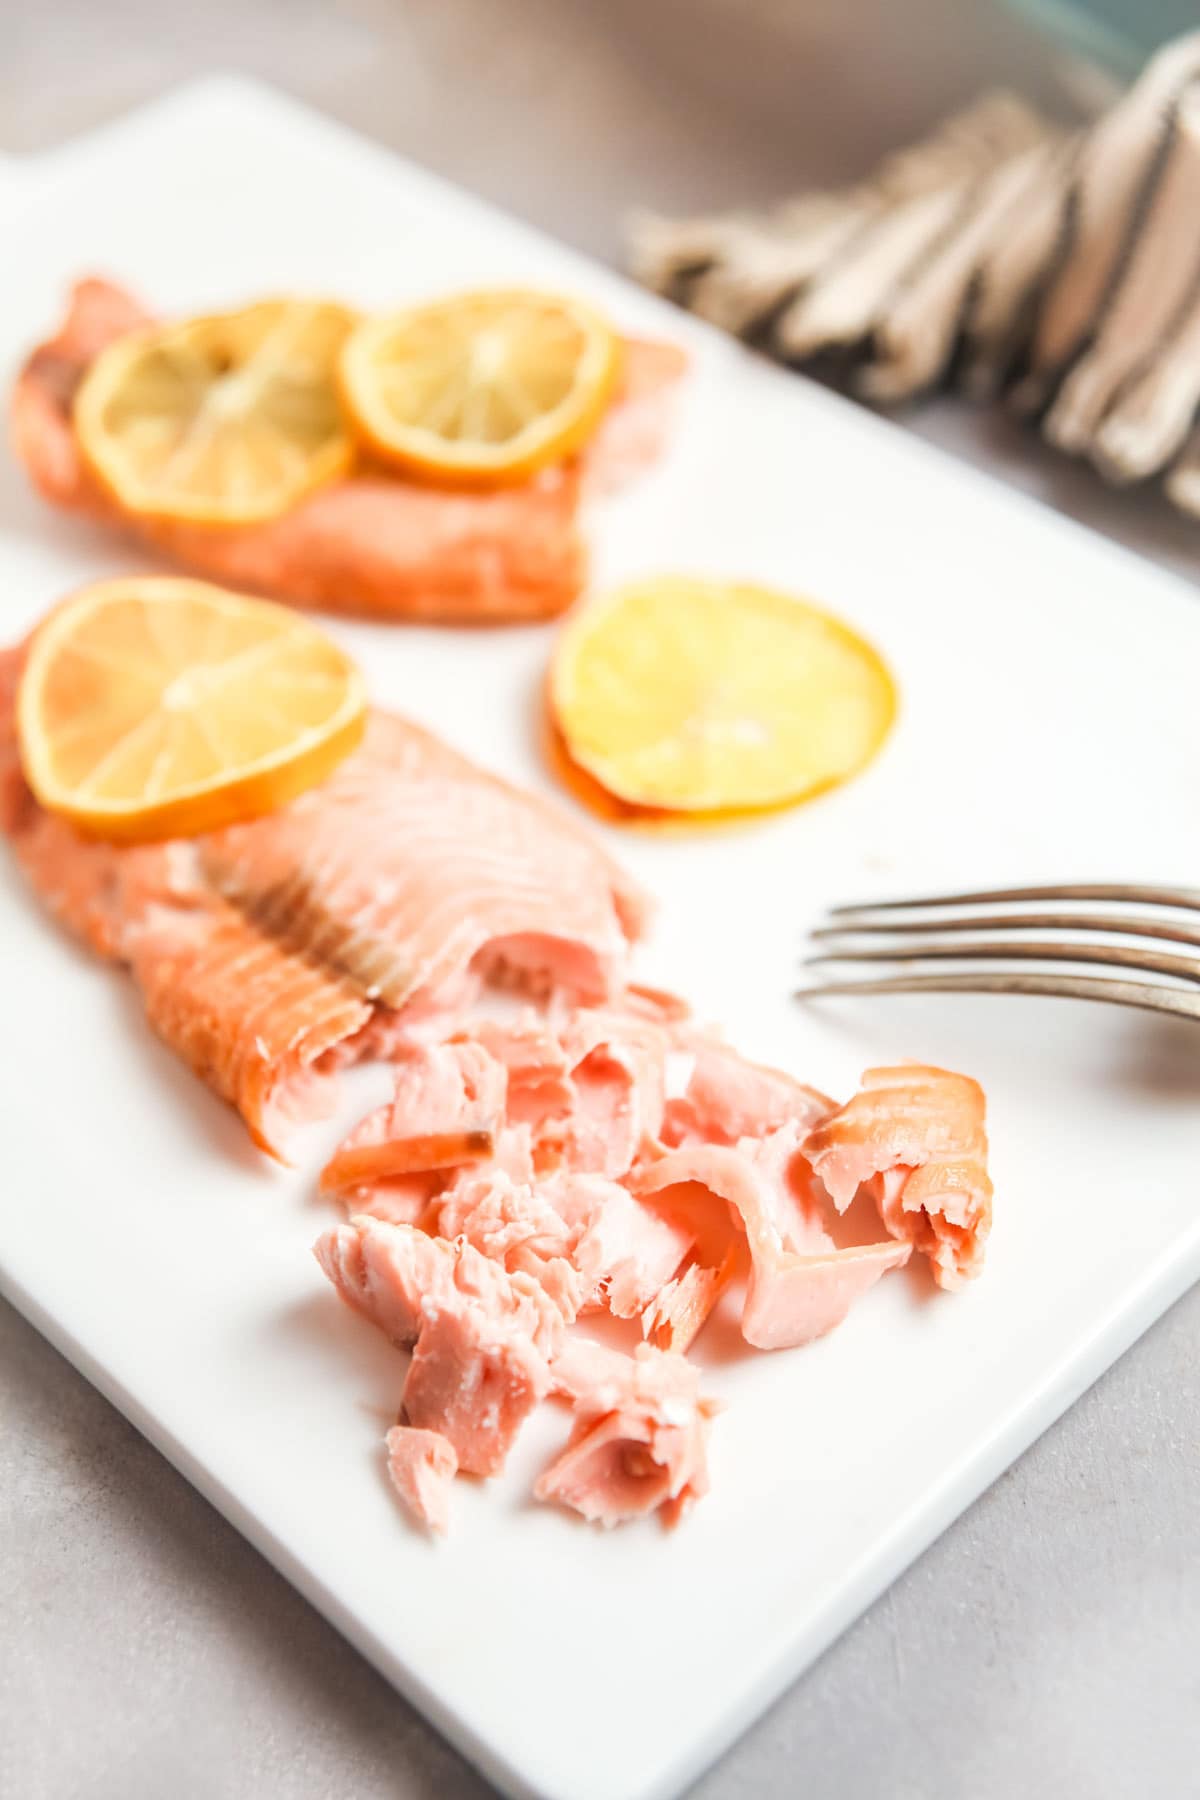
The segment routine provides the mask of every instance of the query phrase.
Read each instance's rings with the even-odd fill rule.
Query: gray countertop
[[[1043,95],[1053,86],[1044,53],[996,8],[950,0],[609,0],[601,7],[582,0],[214,0],[184,11],[145,0],[58,0],[51,9],[0,0],[0,154],[46,147],[207,68],[252,70],[603,258],[618,256],[620,214],[635,201],[683,211],[771,198],[805,182],[846,178],[982,86],[1006,79]],[[936,1544],[694,1790],[704,1800],[804,1793],[816,1800],[1173,1800],[1197,1793],[1200,1749],[1200,1291],[1183,1300]],[[481,1800],[491,1791],[29,1325],[0,1305],[0,1794],[18,1800],[375,1800]],[[1151,500],[1106,493],[1083,472],[1057,465],[1007,422],[940,402],[912,419],[913,428],[1194,579],[1198,535]]]

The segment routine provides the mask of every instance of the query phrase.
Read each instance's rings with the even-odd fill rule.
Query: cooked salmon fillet
[[[865,1071],[861,1092],[813,1131],[804,1145],[805,1155],[840,1209],[844,1210],[862,1186],[869,1185],[887,1231],[929,1258],[935,1280],[949,1290],[980,1274],[992,1217],[992,1185],[986,1167],[985,1097],[979,1085],[965,1075],[913,1064]]]
[[[685,354],[671,345],[628,343],[623,385],[583,464],[552,468],[522,487],[475,493],[449,492],[366,468],[313,494],[278,520],[230,528],[124,518],[93,480],[79,457],[71,425],[72,399],[88,365],[108,343],[153,320],[132,296],[109,282],[90,278],[76,284],[60,328],[32,352],[18,377],[12,400],[13,445],[39,491],[55,505],[106,520],[188,567],[217,581],[302,605],[376,618],[492,622],[550,617],[564,610],[580,592],[586,573],[586,554],[577,519],[582,482],[610,488],[658,454],[672,395],[686,364]]]
[[[490,978],[569,991],[581,1000],[602,1001],[622,991],[629,945],[644,927],[645,897],[583,831],[549,805],[479,770],[436,738],[397,717],[373,713],[362,745],[327,781],[271,816],[194,839],[125,849],[88,842],[39,807],[20,775],[12,708],[22,651],[0,654],[0,820],[32,885],[57,918],[97,952],[132,969],[153,1027],[216,1091],[240,1109],[257,1143],[277,1151],[293,1114],[312,1110],[334,1064],[386,1050],[408,1016],[464,992],[464,982]]]

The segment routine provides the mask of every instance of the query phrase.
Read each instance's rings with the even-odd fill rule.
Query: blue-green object
[[[1009,7],[1033,19],[1068,48],[1124,75],[1133,76],[1150,53],[1174,36],[1196,29],[1200,22],[1196,0],[1006,0]]]

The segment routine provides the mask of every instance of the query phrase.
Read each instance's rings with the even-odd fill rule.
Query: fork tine
[[[1068,944],[1051,941],[1023,942],[987,942],[911,943],[899,948],[894,946],[826,951],[803,959],[808,966],[832,963],[915,963],[931,959],[974,960],[1013,960],[1049,962],[1073,962],[1144,971],[1200,984],[1200,960],[1113,945]]]
[[[1015,994],[1106,1002],[1200,1021],[1200,996],[1180,989],[1102,977],[1037,974],[980,972],[972,974],[914,974],[900,977],[825,983],[797,991],[795,997],[804,1001],[832,996],[919,993],[964,993]]]
[[[1169,907],[1200,912],[1200,890],[1161,886],[1106,884],[1066,884],[1059,886],[1033,886],[1020,888],[983,890],[946,895],[846,904],[829,909],[833,916],[843,917],[855,913],[885,912],[915,908],[934,908],[952,905],[1039,901],[1112,901]]]
[[[1091,931],[1154,939],[1200,947],[1200,930],[1138,915],[1039,912],[977,913],[962,918],[914,919],[891,917],[815,927],[808,935],[820,940],[862,935],[936,933],[1038,929]],[[850,909],[833,909],[842,913]]]

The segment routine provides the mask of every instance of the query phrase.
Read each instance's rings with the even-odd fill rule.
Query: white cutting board
[[[698,360],[676,448],[658,473],[592,518],[597,581],[666,568],[755,577],[817,595],[881,645],[899,675],[904,707],[890,747],[865,779],[804,809],[724,835],[669,839],[611,834],[612,845],[663,899],[643,973],[683,988],[750,1051],[843,1095],[867,1063],[913,1055],[976,1073],[990,1093],[997,1218],[986,1277],[964,1297],[935,1296],[919,1276],[889,1278],[834,1336],[802,1352],[744,1356],[722,1339],[699,1348],[727,1410],[713,1430],[713,1493],[674,1536],[649,1525],[606,1534],[527,1501],[533,1474],[567,1428],[553,1408],[531,1426],[502,1482],[458,1487],[452,1538],[432,1546],[407,1528],[383,1481],[379,1442],[400,1395],[402,1359],[336,1303],[307,1251],[325,1216],[305,1175],[268,1168],[235,1120],[144,1031],[131,988],[55,935],[0,855],[2,1131],[0,1254],[4,1290],[411,1699],[507,1792],[566,1800],[643,1800],[677,1793],[1200,1272],[1200,1035],[1185,1025],[1054,1002],[969,1000],[832,1003],[805,1012],[788,999],[804,925],[837,899],[1062,876],[1200,882],[1200,612],[1193,591],[809,384],[769,368],[610,275],[351,135],[257,87],[223,80],[192,88],[64,150],[9,169],[1,196],[0,356],[9,367],[55,315],[72,274],[106,269],[165,310],[206,308],[285,288],[332,291],[371,306],[469,281],[537,281],[591,292],[630,327],[679,336]],[[553,792],[536,740],[537,693],[552,629],[474,632],[340,627],[376,692],[505,775]],[[13,638],[71,584],[133,565],[100,534],[43,511],[10,461],[0,468],[0,634]],[[364,1106],[371,1077],[352,1082],[341,1120],[314,1134],[313,1160]]]

